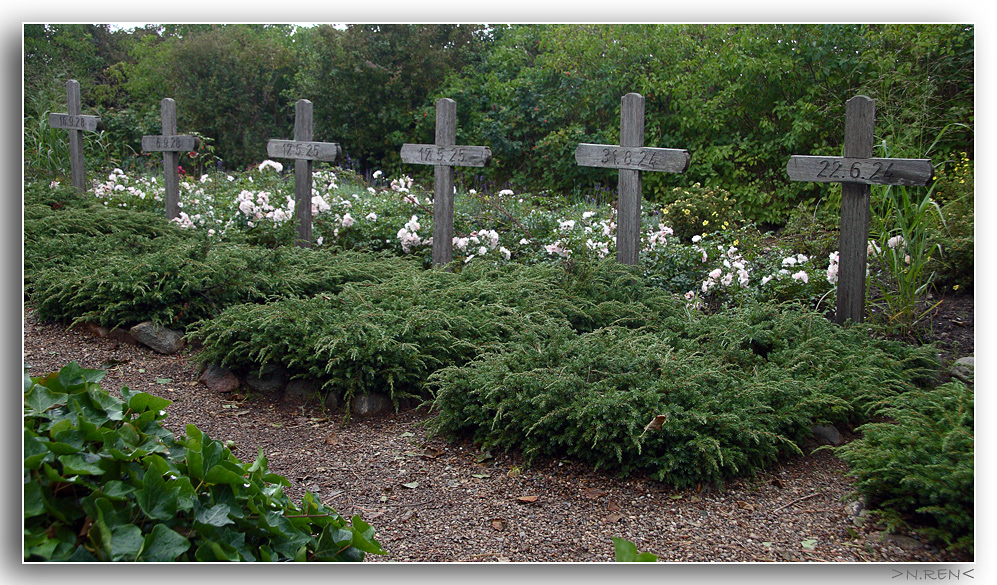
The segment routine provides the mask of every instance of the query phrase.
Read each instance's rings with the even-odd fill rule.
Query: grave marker
[[[619,169],[618,192],[617,259],[621,263],[633,265],[637,263],[639,252],[641,205],[641,171],[683,172],[688,168],[690,157],[688,150],[644,147],[644,97],[636,93],[629,93],[621,99],[621,129],[620,146],[582,143],[575,150],[575,161],[581,166]]]
[[[456,102],[449,98],[441,98],[436,103],[436,118],[435,145],[403,144],[400,153],[402,162],[410,164],[427,164],[434,165],[433,245],[432,260],[434,265],[444,265],[452,261],[453,231],[454,185],[455,166],[465,166],[484,167],[490,163],[491,153],[489,147],[477,146],[456,146]]]
[[[49,117],[49,127],[67,129],[69,136],[70,160],[72,185],[81,191],[86,191],[85,168],[82,131],[99,131],[101,127],[101,120],[98,116],[86,115],[81,115],[80,85],[77,80],[69,79],[67,83],[67,99],[68,113],[52,113]]]
[[[295,213],[298,236],[295,243],[300,247],[310,247],[312,230],[311,201],[313,160],[334,161],[342,151],[338,143],[313,142],[313,109],[312,102],[306,99],[301,99],[296,102],[294,140],[269,140],[267,147],[268,157],[295,159]]]
[[[842,183],[842,192],[836,322],[842,324],[848,321],[859,323],[863,321],[865,304],[865,277],[867,258],[869,219],[870,185],[926,185],[933,175],[933,167],[929,159],[905,159],[873,158],[875,114],[875,100],[861,94],[846,101],[845,137],[842,157],[792,156],[787,164],[787,173],[792,181],[833,182]]]
[[[163,151],[163,163],[165,178],[165,210],[167,219],[173,219],[179,216],[179,174],[178,165],[180,152],[189,152],[195,150],[200,142],[195,136],[176,135],[177,119],[175,101],[171,98],[164,98],[161,102],[161,119],[162,135],[148,135],[142,137],[141,146],[144,152]]]

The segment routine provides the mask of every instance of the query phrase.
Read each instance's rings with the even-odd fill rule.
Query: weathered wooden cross
[[[295,159],[295,214],[297,226],[297,234],[296,245],[307,248],[311,246],[312,236],[311,194],[312,188],[312,168],[314,160],[333,161],[342,153],[338,143],[313,142],[313,103],[306,99],[301,99],[296,102],[294,140],[269,140],[267,150],[269,157]]]
[[[177,135],[177,118],[175,102],[172,98],[164,98],[161,102],[161,119],[162,135],[148,135],[142,137],[141,145],[143,152],[150,152],[159,151],[163,152],[163,163],[165,178],[165,210],[167,219],[175,219],[179,214],[179,153],[194,151],[198,146],[199,141],[195,136]]]
[[[845,137],[842,157],[792,155],[787,165],[787,172],[791,180],[797,181],[842,183],[842,191],[836,321],[840,324],[850,321],[859,323],[863,321],[865,302],[865,284],[869,225],[870,185],[926,185],[933,175],[933,165],[929,159],[909,159],[873,158],[875,115],[875,100],[860,94],[846,101]]]
[[[101,120],[98,116],[86,115],[81,115],[80,84],[75,80],[71,79],[66,82],[68,113],[52,113],[49,117],[49,125],[53,128],[62,128],[68,130],[70,154],[71,178],[72,184],[81,191],[86,191],[85,166],[83,151],[83,139],[81,131],[99,131],[101,127]]]
[[[641,171],[683,172],[688,168],[690,156],[686,149],[644,148],[644,97],[636,93],[630,93],[622,97],[620,146],[582,143],[576,148],[575,157],[577,164],[584,166],[619,169],[618,191],[617,262],[633,265],[638,262],[641,219]]]
[[[455,166],[483,167],[489,164],[491,159],[491,150],[486,146],[456,146],[456,102],[449,98],[441,98],[436,103],[436,117],[435,144],[431,145],[403,143],[400,153],[402,162],[410,164],[423,164],[434,165],[434,193],[432,261],[434,265],[445,265],[452,261],[454,193],[454,184]]]

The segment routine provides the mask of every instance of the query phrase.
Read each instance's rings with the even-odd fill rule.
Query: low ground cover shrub
[[[510,341],[499,351],[485,353],[465,365],[448,366],[430,376],[437,416],[429,423],[433,432],[445,435],[469,435],[484,448],[521,451],[528,459],[566,456],[626,474],[639,473],[682,488],[703,483],[720,485],[734,477],[751,475],[790,453],[796,453],[814,424],[865,420],[873,403],[913,387],[914,373],[937,366],[929,352],[895,344],[873,344],[861,331],[844,329],[805,309],[759,305],[708,315],[655,315],[641,328],[608,326],[585,333],[566,328],[548,329],[526,342]],[[659,414],[666,416],[660,430],[644,433],[645,424]]]
[[[848,463],[851,472],[857,479],[855,486],[871,508],[876,509],[892,528],[916,526],[919,532],[933,538],[954,550],[974,551],[974,390],[961,382],[954,381],[931,389],[917,389],[885,400],[877,412],[885,420],[865,424],[856,429],[863,434],[860,438],[835,450],[836,454]]]
[[[227,308],[213,318],[192,325],[188,334],[204,346],[198,358],[206,363],[219,363],[244,373],[270,364],[283,366],[294,376],[318,380],[345,403],[360,393],[385,392],[396,402],[404,398],[421,396],[427,375],[445,366],[464,363],[484,352],[498,350],[511,340],[540,337],[544,329],[589,331],[613,324],[643,327],[667,305],[677,311],[681,304],[661,292],[643,286],[630,269],[609,261],[595,264],[575,264],[568,268],[551,265],[469,265],[459,272],[421,269],[417,264],[399,265],[395,275],[380,281],[347,283],[340,289],[306,298],[287,298],[264,304],[238,304]]]
[[[297,505],[282,490],[290,484],[286,478],[269,472],[262,451],[252,463],[243,463],[221,443],[188,424],[185,436],[175,436],[161,425],[169,400],[122,387],[120,400],[99,386],[105,372],[81,368],[75,362],[54,373],[34,378],[24,375],[24,450],[23,553],[25,561],[362,561],[365,553],[384,554],[370,526],[356,515],[349,522],[308,492]]]

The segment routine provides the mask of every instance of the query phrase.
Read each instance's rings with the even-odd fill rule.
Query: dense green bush
[[[228,448],[189,424],[185,435],[177,437],[161,426],[169,400],[122,387],[121,400],[99,387],[105,372],[80,368],[75,362],[55,373],[35,378],[24,375],[24,448],[23,553],[25,561],[362,561],[365,553],[385,554],[374,537],[374,530],[357,515],[348,521],[307,492],[298,506],[282,490],[290,485],[286,478],[269,472],[262,451],[252,464],[241,462]]]
[[[930,265],[936,276],[935,283],[942,292],[957,291],[968,293],[972,292],[974,281],[974,228],[975,224],[974,163],[962,152],[957,161],[940,170],[936,179],[938,186],[935,191],[937,197],[943,205],[942,210],[944,225],[938,227],[941,244],[941,254],[933,258]]]
[[[345,251],[337,256],[327,251],[283,247],[270,249],[242,244],[214,244],[204,239],[192,238],[174,241],[141,254],[118,249],[81,257],[68,266],[57,266],[39,271],[35,277],[33,297],[39,318],[68,322],[92,321],[110,327],[124,327],[148,320],[162,325],[183,328],[192,323],[216,315],[228,306],[240,303],[260,303],[283,296],[309,296],[323,291],[335,294],[344,283],[383,279],[395,274],[399,267],[412,263],[408,259]]]
[[[753,474],[784,455],[799,451],[798,443],[807,438],[813,423],[863,421],[874,403],[911,388],[938,365],[929,352],[897,344],[871,342],[860,330],[838,328],[819,315],[789,306],[756,305],[711,315],[648,314],[643,327],[607,327],[583,333],[564,327],[545,329],[534,337],[510,341],[499,351],[485,353],[466,365],[446,367],[430,376],[437,416],[430,424],[435,433],[468,434],[485,448],[521,450],[528,459],[567,456],[624,473],[646,473],[655,479],[681,487],[705,483],[721,484],[733,477]],[[667,416],[660,431],[641,433],[646,423],[657,415]]]
[[[940,541],[952,549],[974,552],[974,391],[961,382],[954,381],[932,389],[918,389],[887,399],[877,413],[886,420],[860,425],[862,437],[835,450],[836,454],[848,463],[852,474],[857,478],[855,487],[872,508],[878,509],[891,528],[914,525],[918,531]]]
[[[661,311],[656,305],[676,302],[665,295],[644,288],[627,268],[612,262],[572,267],[473,264],[456,273],[399,265],[396,275],[379,282],[357,282],[307,298],[288,298],[265,304],[243,304],[231,306],[211,319],[193,324],[188,335],[204,344],[198,359],[207,363],[219,363],[245,372],[279,363],[295,376],[316,379],[345,402],[361,392],[386,392],[394,401],[422,394],[427,375],[443,367],[465,363],[483,352],[499,350],[510,340],[540,337],[542,330],[566,328],[589,331],[615,323],[641,326]]]

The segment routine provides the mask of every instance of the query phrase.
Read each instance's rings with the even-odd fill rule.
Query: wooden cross
[[[165,210],[167,219],[175,219],[179,214],[179,175],[178,164],[180,152],[189,152],[194,150],[198,147],[199,141],[195,136],[176,135],[177,121],[176,107],[173,98],[164,98],[161,102],[161,117],[162,135],[148,135],[142,137],[141,145],[143,152],[163,151],[163,163],[165,178]]]
[[[269,157],[295,159],[295,213],[297,225],[297,234],[296,245],[306,248],[311,246],[312,224],[311,207],[312,173],[313,160],[334,161],[342,151],[338,143],[313,142],[313,112],[312,102],[306,99],[301,99],[296,102],[294,140],[269,140],[267,150]]]
[[[634,266],[638,262],[641,218],[641,171],[683,172],[688,168],[690,156],[686,149],[644,148],[644,97],[636,93],[628,93],[621,99],[621,121],[620,146],[582,143],[576,148],[575,157],[577,164],[584,166],[619,169],[618,194],[617,261]]]
[[[441,98],[436,103],[436,119],[435,144],[429,145],[404,143],[400,152],[402,162],[410,164],[425,164],[434,165],[434,193],[432,261],[434,265],[445,265],[452,261],[454,192],[454,166],[484,167],[491,162],[491,153],[489,147],[477,146],[456,146],[456,102],[449,98]]]
[[[791,156],[787,165],[787,172],[791,180],[797,181],[842,183],[842,192],[836,322],[842,324],[848,321],[859,323],[863,321],[865,302],[865,284],[869,223],[870,185],[926,185],[933,175],[933,165],[929,159],[907,159],[873,158],[875,114],[875,100],[859,94],[846,102],[845,138],[842,157]]]
[[[68,129],[69,138],[71,176],[72,184],[81,191],[86,191],[85,166],[83,151],[83,140],[81,131],[99,131],[101,127],[101,119],[97,116],[81,115],[80,85],[77,80],[69,79],[67,83],[67,97],[68,113],[52,113],[49,117],[50,127]]]

